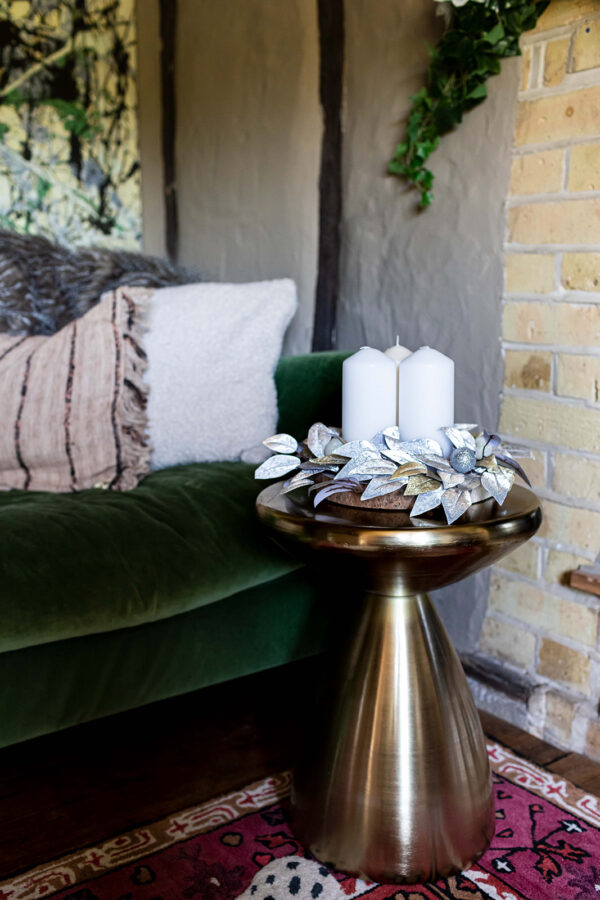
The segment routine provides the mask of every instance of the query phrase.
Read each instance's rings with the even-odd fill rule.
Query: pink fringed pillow
[[[108,294],[84,316],[50,337],[22,337],[0,334],[0,488],[67,492],[97,486],[126,490],[134,487],[149,470],[150,454],[147,442],[146,393],[143,381],[146,358],[141,342],[144,309],[151,290],[120,288]]]

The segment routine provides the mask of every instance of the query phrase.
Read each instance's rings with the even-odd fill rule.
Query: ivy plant
[[[533,28],[551,0],[453,0],[443,6],[451,11],[448,27],[437,45],[429,49],[430,56],[426,85],[413,97],[404,140],[397,145],[395,154],[389,165],[389,173],[405,178],[420,191],[420,205],[423,209],[432,203],[434,175],[426,166],[427,159],[438,146],[442,137],[462,121],[463,115],[487,97],[487,78],[500,73],[501,59],[520,55],[519,40],[522,33]]]

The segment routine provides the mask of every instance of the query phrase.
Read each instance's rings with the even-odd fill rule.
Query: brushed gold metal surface
[[[419,883],[460,871],[484,852],[494,832],[494,809],[489,764],[479,718],[459,660],[426,590],[452,583],[498,559],[531,536],[542,522],[539,502],[532,492],[517,486],[501,509],[492,501],[481,503],[453,526],[436,519],[411,520],[407,513],[374,512],[322,505],[316,512],[306,496],[280,495],[278,483],[263,490],[257,500],[258,516],[280,540],[317,559],[324,551],[333,560],[350,563],[357,591],[363,592],[351,638],[346,647],[324,714],[327,726],[310,735],[309,750],[295,771],[292,801],[295,831],[300,839],[319,859],[340,869],[382,882]]]

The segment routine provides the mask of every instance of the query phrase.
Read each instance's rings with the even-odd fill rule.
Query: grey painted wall
[[[518,83],[518,60],[504,62],[502,74],[489,82],[490,99],[468,115],[456,133],[447,136],[430,161],[436,176],[434,205],[426,213],[415,212],[417,194],[386,174],[386,163],[402,133],[410,96],[424,84],[428,43],[434,43],[443,26],[430,0],[346,0],[346,33],[341,291],[337,346],[352,349],[366,343],[385,349],[399,332],[402,342],[413,349],[426,342],[456,359],[456,418],[497,426],[502,375],[499,337],[504,211]],[[242,280],[292,275],[298,283],[301,307],[286,344],[286,353],[310,349],[316,284],[321,117],[318,90],[319,60],[316,0],[179,0],[177,67],[177,159],[181,260],[199,266],[208,278]],[[145,247],[160,254],[164,248],[163,188],[157,173],[160,164],[157,0],[138,0],[140,117]],[[474,647],[487,603],[487,580],[484,574],[444,592],[438,605],[458,647]]]
[[[240,281],[285,276],[296,278],[301,306],[286,339],[286,352],[307,352],[311,344],[317,260],[318,220],[318,180],[320,163],[321,121],[318,86],[319,66],[316,0],[179,0],[176,69],[177,103],[176,164],[180,223],[180,261],[199,266],[209,279]]]
[[[489,99],[467,115],[459,130],[446,137],[430,161],[436,177],[434,206],[424,212],[415,211],[417,194],[385,174],[386,161],[402,133],[402,121],[410,106],[408,97],[423,85],[427,59],[426,43],[434,43],[442,25],[430,0],[346,0],[346,74],[343,197],[341,305],[338,326],[338,347],[350,349],[365,344],[384,349],[398,332],[401,342],[412,349],[427,343],[456,360],[456,421],[475,421],[496,428],[502,379],[502,363],[499,339],[502,284],[503,209],[508,187],[511,145],[518,87],[518,60],[504,61],[502,74],[489,82]],[[438,606],[457,645],[462,648],[476,644],[487,599],[487,578],[478,576],[440,593]]]

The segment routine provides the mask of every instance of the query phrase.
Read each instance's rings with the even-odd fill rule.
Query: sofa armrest
[[[342,363],[351,353],[340,351],[327,351],[280,358],[275,374],[275,380],[278,397],[279,422],[277,431],[291,434],[299,441],[304,440],[311,424],[320,421],[328,425],[341,426],[341,405]]]

